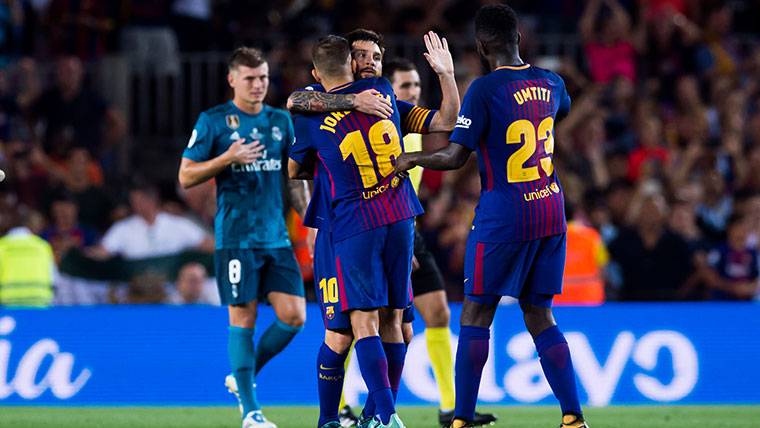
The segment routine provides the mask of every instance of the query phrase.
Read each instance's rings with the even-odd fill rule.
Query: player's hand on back
[[[242,164],[248,164],[253,162],[263,156],[264,146],[259,141],[255,141],[246,144],[244,138],[240,138],[231,144],[227,151],[230,157],[231,163]]]
[[[393,114],[392,103],[378,91],[374,89],[369,89],[355,95],[353,102],[354,108],[358,111],[385,119],[389,118]]]
[[[453,75],[454,71],[453,59],[449,50],[447,40],[444,38],[440,38],[434,31],[430,31],[424,35],[424,41],[428,52],[424,53],[423,54],[433,70],[439,75],[449,74]]]

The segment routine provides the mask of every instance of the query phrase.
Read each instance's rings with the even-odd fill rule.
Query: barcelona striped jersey
[[[356,93],[372,88],[391,101],[394,112],[390,119],[383,119],[355,111],[335,112],[297,117],[295,121],[295,141],[291,148],[289,156],[297,162],[303,164],[310,152],[316,152],[318,160],[322,165],[327,184],[332,215],[330,219],[334,240],[338,241],[362,232],[417,216],[424,212],[410,183],[395,176],[394,171],[395,160],[404,150],[401,134],[401,116],[390,84],[385,78],[371,78],[357,81],[333,89],[332,93]],[[420,117],[420,124],[427,118]]]
[[[304,225],[322,230],[333,230],[331,222],[332,215],[331,211],[332,201],[332,183],[330,174],[323,162],[317,162],[314,171],[314,190],[304,220]],[[426,133],[430,123],[436,111],[416,106],[397,99],[394,111],[398,111],[402,134],[413,133]],[[306,129],[301,129],[305,132],[297,132],[297,140],[298,144],[291,148],[290,157],[302,164],[308,155],[308,151],[313,151],[316,144],[311,143],[307,144],[306,139],[322,137],[319,133],[313,133]],[[358,85],[360,81],[351,86],[335,92],[344,93],[358,92],[370,88],[361,86],[357,89],[354,85]],[[324,92],[324,88],[317,83],[304,89]],[[401,142],[403,150],[408,150],[405,140]],[[297,125],[301,124],[301,117],[297,116],[295,121]]]
[[[518,67],[508,66],[500,67],[473,82],[465,95],[455,128],[449,140],[477,152],[481,181],[481,195],[475,214],[472,231],[480,242],[515,242],[531,240],[566,232],[563,191],[553,164],[554,142],[554,124],[557,117],[566,115],[570,107],[570,99],[562,79],[555,73],[526,64]]]

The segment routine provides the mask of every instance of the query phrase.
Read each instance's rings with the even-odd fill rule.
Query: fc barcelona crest
[[[327,306],[326,309],[326,317],[328,320],[332,320],[335,316],[334,307],[332,306]]]
[[[226,115],[226,123],[229,129],[235,130],[240,127],[240,123],[239,116],[236,114]]]

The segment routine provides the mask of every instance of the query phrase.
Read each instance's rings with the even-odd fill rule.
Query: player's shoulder
[[[390,91],[392,94],[392,86],[389,80],[384,77],[369,77],[371,78],[366,78],[355,81],[351,87],[353,91],[359,91],[369,89],[375,89],[381,92],[386,92]]]
[[[557,73],[548,69],[543,68],[534,66],[531,66],[533,73],[541,77],[561,85],[564,86],[564,81],[561,76]]]
[[[201,115],[211,119],[222,116],[225,116],[235,111],[235,106],[229,101],[210,108],[202,112]]]
[[[300,89],[300,91],[306,91],[321,92],[325,92],[325,90],[321,83],[314,83],[309,85],[308,85]]]
[[[268,115],[270,118],[277,119],[285,119],[289,120],[291,117],[290,113],[286,110],[281,108],[277,108],[266,104],[264,104],[264,110],[263,108],[264,113]]]

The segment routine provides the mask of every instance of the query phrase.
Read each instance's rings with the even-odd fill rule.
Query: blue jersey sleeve
[[[210,127],[208,115],[205,113],[201,113],[194,127],[187,145],[183,153],[183,157],[190,159],[197,162],[202,162],[210,159],[213,147],[213,135]]]
[[[399,100],[397,98],[396,102],[400,117],[403,134],[412,133],[427,134],[431,120],[437,111],[417,106],[405,101]]]
[[[558,118],[564,118],[569,113],[571,105],[571,100],[566,88],[564,81],[560,77],[559,79],[562,85],[562,87],[557,115]]]
[[[307,156],[313,148],[310,136],[311,130],[311,120],[304,116],[295,116],[293,123],[294,129],[293,127],[294,137],[290,144],[288,154],[289,157],[300,164],[304,163]]]
[[[450,137],[450,141],[461,145],[471,150],[475,151],[478,146],[483,135],[488,128],[489,117],[481,87],[482,79],[477,79],[471,85],[464,97],[461,109],[454,129]]]

